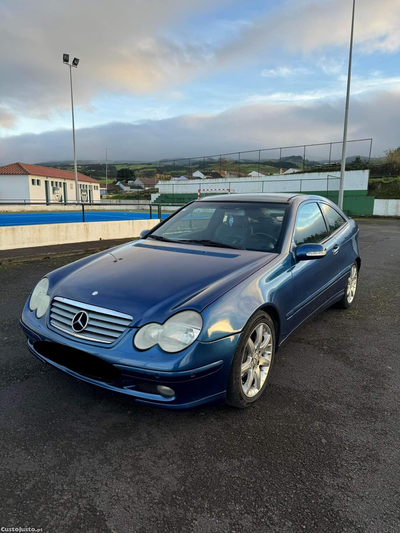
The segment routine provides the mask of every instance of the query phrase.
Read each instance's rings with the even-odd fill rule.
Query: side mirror
[[[140,238],[143,239],[147,236],[150,231],[151,230],[143,230],[140,234]]]
[[[326,249],[322,245],[318,244],[303,244],[296,247],[295,251],[296,261],[312,260],[321,258],[325,257],[326,253]]]

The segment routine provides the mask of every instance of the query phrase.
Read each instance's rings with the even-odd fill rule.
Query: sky
[[[348,61],[352,0],[164,0],[0,0],[0,140],[0,165],[19,161],[29,163],[73,159],[69,70],[62,62],[63,52],[80,58],[79,68],[73,70],[77,160],[104,160],[106,147],[109,160],[150,161],[292,145],[338,141],[342,139]],[[373,157],[400,146],[400,0],[357,0],[356,8],[349,130],[349,139],[373,138]],[[369,142],[351,144],[353,154],[368,155]],[[327,155],[315,149],[315,158]]]

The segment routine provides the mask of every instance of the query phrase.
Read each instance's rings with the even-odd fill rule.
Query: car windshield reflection
[[[282,203],[254,202],[204,202],[198,201],[189,205],[171,217],[160,227],[145,238],[169,242],[238,249],[265,252],[280,253],[282,231],[287,205]]]

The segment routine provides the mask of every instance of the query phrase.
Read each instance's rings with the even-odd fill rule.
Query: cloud
[[[62,53],[67,52],[82,59],[79,68],[73,72],[75,100],[90,110],[93,99],[105,95],[148,94],[152,92],[181,91],[184,84],[197,79],[204,83],[207,77],[225,72],[264,58],[275,63],[285,54],[322,55],[319,64],[328,73],[340,72],[340,66],[327,59],[327,48],[348,46],[351,2],[347,0],[288,0],[276,3],[276,8],[265,7],[262,13],[249,10],[246,19],[228,20],[221,15],[221,7],[229,6],[227,0],[113,0],[68,0],[34,0],[2,0],[0,7],[0,47],[8,52],[0,55],[1,78],[0,99],[13,115],[50,120],[56,112],[69,110],[68,69],[60,63]],[[357,3],[355,39],[358,50],[368,54],[374,51],[390,53],[400,49],[400,2],[396,0],[380,0],[378,7],[375,0],[365,0]],[[301,74],[300,70],[278,67],[263,70],[265,77],[280,77]],[[204,30],[191,31],[197,16],[216,11],[216,16]]]
[[[328,86],[321,89],[310,90],[299,92],[277,92],[269,94],[255,94],[248,97],[243,103],[249,104],[260,103],[269,103],[284,104],[295,103],[299,104],[316,101],[327,100],[344,99],[347,82],[347,75],[342,75],[337,78]],[[369,77],[352,76],[351,85],[351,93],[352,97],[377,91],[388,90],[395,90],[400,89],[400,76],[387,77],[381,76],[380,72],[373,72]]]
[[[312,0],[299,2],[298,0],[286,0],[273,10],[253,21],[253,26],[242,28],[240,36],[222,50],[217,58],[222,62],[229,62],[260,53],[275,59],[284,51],[308,56],[317,52],[324,54],[324,50],[333,47],[348,47],[349,41],[352,3],[347,0]],[[391,53],[400,49],[400,2],[396,0],[380,0],[379,8],[375,0],[365,0],[357,3],[354,40],[359,49],[367,55],[376,51]]]
[[[327,56],[322,56],[318,61],[317,65],[325,74],[330,75],[337,75],[343,72],[345,66],[345,62],[343,59],[339,61],[333,58],[325,57]]]
[[[244,106],[213,115],[188,115],[161,120],[144,122],[140,124],[112,123],[97,127],[77,130],[77,159],[104,159],[104,146],[109,148],[109,159],[121,160],[125,159],[150,161],[165,158],[176,158],[263,148],[322,142],[339,141],[342,136],[344,110],[342,100],[331,103],[317,101],[310,104],[295,104],[277,105],[262,103]],[[389,148],[395,148],[399,144],[398,127],[400,120],[400,90],[375,94],[369,98],[353,98],[350,106],[349,139],[374,137],[374,154],[379,155]],[[72,159],[71,131],[63,130],[35,135],[29,134],[0,139],[0,164],[6,164],[21,160],[28,163]],[[356,154],[368,155],[367,143],[354,148]]]
[[[16,119],[15,115],[13,113],[6,109],[4,109],[0,107],[0,127],[4,128],[5,129],[11,129],[15,125]]]
[[[18,113],[48,120],[56,110],[69,108],[69,90],[68,69],[62,65],[61,57],[64,52],[82,59],[79,68],[73,71],[76,101],[88,106],[94,96],[110,93],[124,94],[129,93],[144,94],[180,84],[207,66],[210,56],[207,46],[165,36],[167,28],[178,36],[180,27],[186,20],[200,12],[216,8],[226,0],[193,0],[189,3],[184,0],[157,0],[145,2],[141,0],[92,0],[84,2],[77,0],[52,0],[50,6],[47,0],[3,0],[0,5],[0,47],[8,52],[1,54],[0,63],[2,78],[0,89],[1,102]]]
[[[310,69],[305,68],[301,67],[292,68],[288,67],[280,67],[275,69],[264,69],[260,74],[264,77],[269,77],[273,78],[280,77],[290,77],[295,76],[301,74],[307,74],[311,73]]]

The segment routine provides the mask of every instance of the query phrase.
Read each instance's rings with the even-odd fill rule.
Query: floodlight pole
[[[108,175],[108,163],[107,152],[107,148],[105,149],[106,153],[106,194],[107,196],[107,191]]]
[[[76,201],[78,204],[80,199],[79,196],[79,192],[77,170],[76,145],[75,136],[74,108],[73,94],[72,73],[72,67],[77,68],[79,63],[79,59],[75,58],[71,65],[69,62],[69,55],[64,54],[63,59],[63,63],[69,67],[70,73],[70,81],[71,99],[72,119],[73,141],[74,163],[75,186],[76,190]]]
[[[338,206],[343,210],[344,186],[346,162],[347,139],[348,121],[349,109],[350,97],[351,75],[352,60],[353,40],[354,30],[355,8],[355,0],[353,0],[352,20],[351,27],[349,58],[348,72],[347,85],[346,104],[345,111],[344,128],[343,135],[342,154],[341,169],[339,190],[338,201]]]
[[[70,72],[70,78],[71,96],[72,118],[73,140],[74,163],[75,184],[76,190],[76,202],[79,203],[79,190],[78,185],[77,168],[76,147],[75,134],[74,111],[73,95],[72,74],[72,65],[68,64]]]

